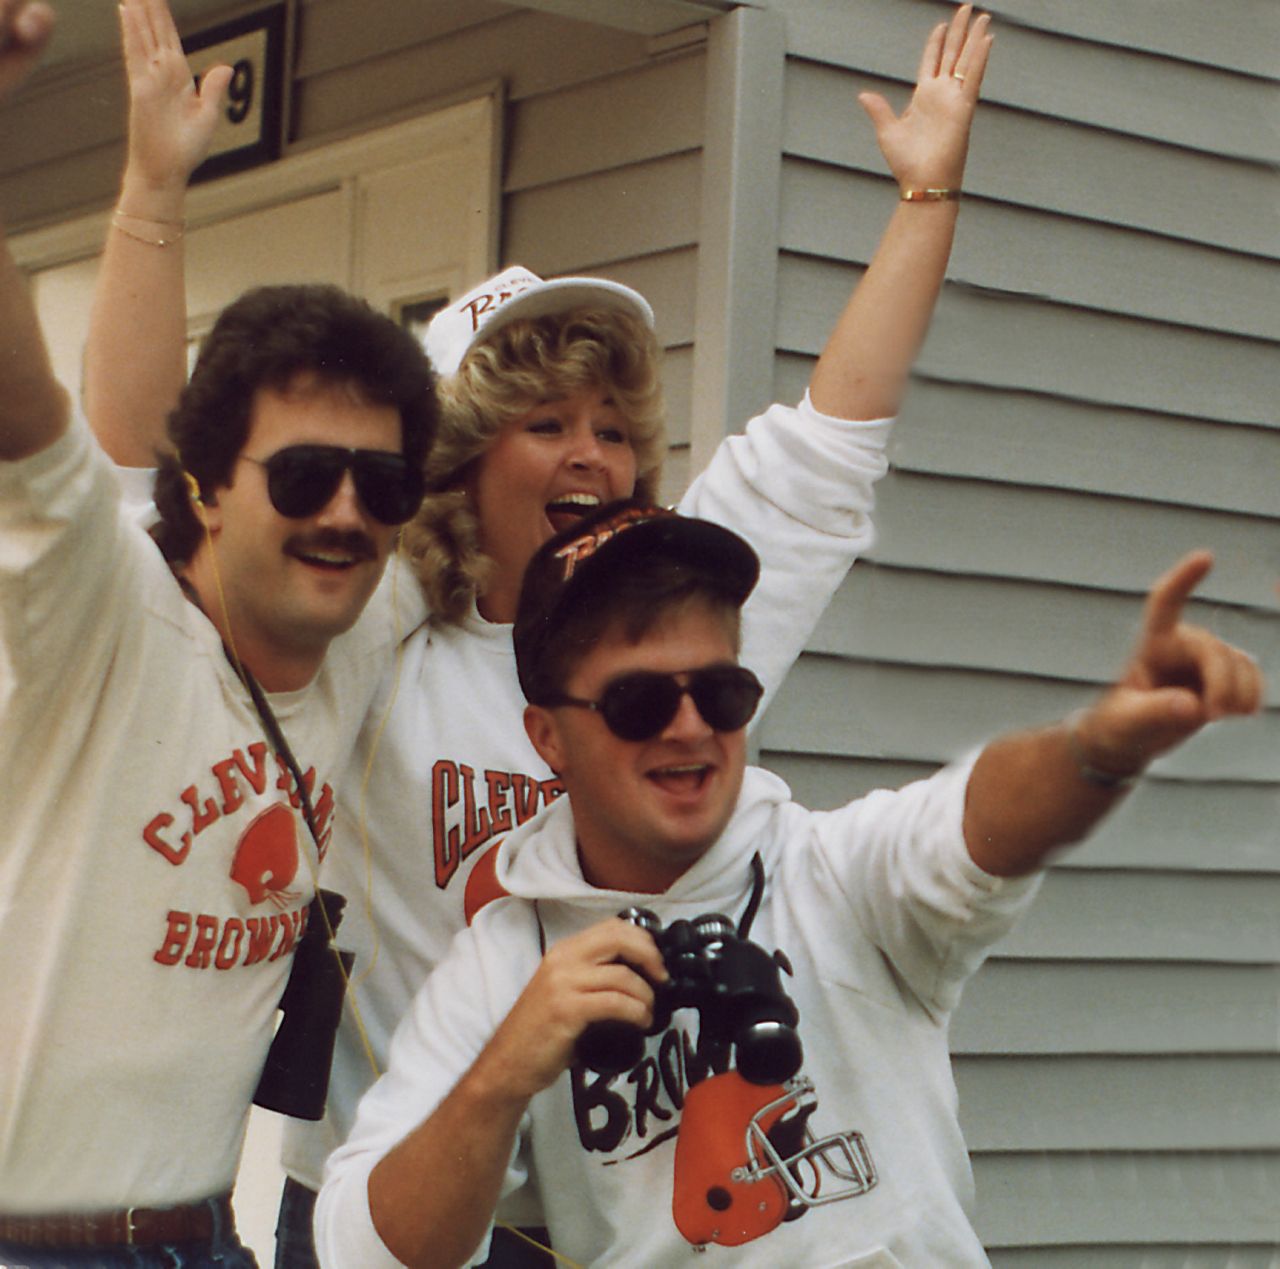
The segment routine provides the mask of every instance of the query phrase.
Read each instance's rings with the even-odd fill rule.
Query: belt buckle
[[[131,1247],[135,1246],[135,1213],[137,1209],[131,1206],[125,1211],[126,1236],[125,1241],[125,1245]]]

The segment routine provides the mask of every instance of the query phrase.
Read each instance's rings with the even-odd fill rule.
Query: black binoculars
[[[600,1074],[615,1074],[633,1067],[643,1055],[645,1035],[657,1035],[667,1028],[675,1009],[695,1007],[700,1015],[700,1040],[734,1045],[737,1071],[749,1082],[762,1085],[785,1083],[800,1069],[803,1053],[797,1032],[798,1010],[783,988],[780,970],[791,970],[782,952],[769,953],[752,941],[738,937],[732,920],[720,914],[707,914],[690,920],[679,919],[664,928],[656,913],[633,906],[618,915],[648,931],[655,940],[671,978],[654,986],[653,1022],[646,1032],[626,1022],[607,1020],[588,1024],[577,1041],[576,1058],[584,1066]]]

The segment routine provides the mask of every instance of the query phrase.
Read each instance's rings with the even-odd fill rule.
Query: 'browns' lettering
[[[228,970],[237,966],[248,966],[264,961],[274,961],[291,954],[306,928],[310,908],[303,907],[283,914],[256,918],[220,918],[214,915],[171,910],[167,914],[167,924],[160,946],[152,957],[157,963],[167,966],[182,965],[186,968]]]

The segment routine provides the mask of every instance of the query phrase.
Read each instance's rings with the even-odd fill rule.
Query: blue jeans
[[[139,1247],[126,1246],[85,1249],[32,1248],[0,1241],[0,1265],[7,1269],[259,1269],[254,1256],[240,1241],[233,1227],[227,1226],[218,1203],[213,1202],[214,1226],[212,1237],[206,1241]]]
[[[275,1269],[319,1269],[314,1249],[313,1220],[316,1193],[288,1177],[284,1184],[276,1231],[276,1252]],[[494,1233],[489,1260],[485,1262],[487,1269],[536,1269],[554,1264],[548,1253],[539,1251],[507,1231],[498,1228]],[[528,1231],[545,1244],[548,1238],[545,1230]]]

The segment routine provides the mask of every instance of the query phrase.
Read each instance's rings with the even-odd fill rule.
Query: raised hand
[[[52,35],[55,21],[53,10],[48,4],[24,0],[0,0],[0,102],[8,100],[36,63]]]
[[[119,8],[123,51],[130,97],[128,162],[122,208],[132,215],[147,217],[169,208],[156,208],[151,200],[151,191],[183,193],[189,176],[207,155],[232,72],[228,65],[209,69],[198,88],[194,83],[166,0],[123,0]]]
[[[1212,567],[1212,555],[1206,550],[1189,553],[1155,583],[1147,599],[1139,642],[1119,682],[1076,721],[1076,737],[1091,767],[1123,776],[1141,770],[1154,758],[1178,745],[1210,721],[1257,712],[1261,705],[1264,684],[1258,665],[1250,656],[1202,628],[1184,623],[1181,615],[1190,596]]]
[[[868,92],[860,94],[858,99],[874,124],[878,142],[896,180],[904,188],[959,188],[962,182],[971,125],[992,42],[987,13],[972,18],[972,4],[960,6],[949,23],[940,23],[931,32],[925,44],[911,101],[899,117],[881,94]]]

